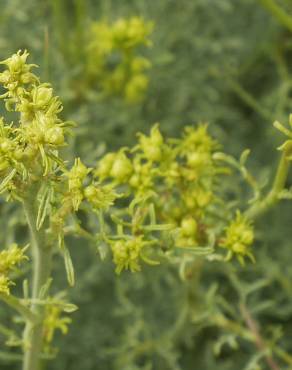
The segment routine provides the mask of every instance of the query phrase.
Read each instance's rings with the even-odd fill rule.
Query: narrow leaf
[[[74,286],[75,282],[75,278],[74,269],[71,257],[68,249],[66,248],[64,248],[63,254],[65,266],[67,277],[68,282],[70,286]]]
[[[13,169],[4,179],[0,185],[0,194],[4,192],[5,191],[8,184],[12,179],[15,175],[16,173],[16,169]]]
[[[39,205],[37,214],[36,227],[38,231],[42,226],[49,209],[52,195],[52,189],[49,187],[47,186],[40,190],[41,195],[40,193],[39,195]]]

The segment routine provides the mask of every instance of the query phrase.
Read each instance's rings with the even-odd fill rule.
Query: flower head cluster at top
[[[5,249],[0,252],[0,294],[10,295],[10,286],[14,284],[9,277],[9,274],[17,268],[19,264],[28,259],[24,253],[26,248],[19,248],[16,244],[12,244],[9,248]]]
[[[111,24],[105,21],[92,23],[90,33],[88,51],[88,73],[92,81],[99,81],[103,91],[107,94],[122,96],[127,102],[136,102],[142,98],[148,85],[148,79],[145,72],[151,65],[150,61],[137,53],[137,49],[142,46],[151,46],[149,36],[153,28],[152,22],[146,22],[142,17],[134,17],[127,19],[120,19]]]
[[[66,135],[72,124],[64,121],[58,116],[63,107],[58,97],[54,96],[52,87],[48,84],[42,84],[32,70],[35,65],[27,64],[28,52],[19,52],[1,63],[4,67],[4,71],[0,73],[0,84],[5,89],[2,98],[8,111],[12,111],[19,116],[18,121],[9,123],[0,119],[0,194],[5,193],[9,199],[24,201],[29,193],[33,193],[36,210],[36,229],[45,228],[49,243],[55,244],[56,239],[63,250],[66,265],[72,280],[71,263],[65,248],[64,239],[68,229],[76,228],[77,211],[81,208],[98,215],[98,243],[108,246],[112,253],[117,272],[127,269],[134,271],[140,270],[142,261],[151,264],[157,264],[161,256],[171,250],[193,249],[199,246],[209,245],[211,239],[229,250],[228,256],[251,257],[250,246],[253,240],[253,230],[249,223],[238,214],[226,229],[225,236],[222,235],[226,222],[222,224],[222,213],[226,212],[226,207],[220,192],[222,176],[228,172],[216,159],[214,153],[219,145],[208,133],[206,124],[185,127],[181,138],[173,139],[164,139],[157,124],[153,126],[149,135],[138,134],[138,143],[131,148],[122,148],[116,152],[108,153],[98,161],[95,168],[89,168],[77,157],[70,169],[58,151],[66,144]],[[9,285],[6,275],[2,273],[0,278],[3,292]],[[140,36],[136,36],[138,41],[142,39],[143,31]]]
[[[10,180],[15,177],[15,185],[17,185],[17,179],[26,180],[32,173],[36,174],[41,171],[45,175],[54,169],[54,166],[58,161],[56,156],[57,150],[65,144],[65,134],[70,123],[62,121],[58,116],[63,107],[58,97],[53,96],[53,91],[49,84],[44,84],[40,83],[38,78],[32,73],[32,69],[35,65],[25,63],[29,54],[26,51],[22,53],[20,51],[11,57],[1,62],[5,69],[0,75],[0,83],[6,91],[1,97],[5,102],[6,110],[19,113],[19,121],[16,123],[8,123],[1,117],[0,122],[0,175],[4,177],[8,175]],[[12,182],[10,182],[11,187],[7,189],[14,193],[15,196],[21,192],[21,188],[16,186],[13,189]]]

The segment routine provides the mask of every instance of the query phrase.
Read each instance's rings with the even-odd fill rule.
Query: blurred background
[[[0,0],[0,60],[5,59],[21,48],[30,52],[30,62],[38,64],[42,81],[51,83],[64,104],[63,118],[75,121],[78,125],[66,151],[81,157],[89,167],[104,152],[134,143],[138,131],[147,132],[155,122],[159,122],[163,133],[176,137],[185,125],[208,121],[212,135],[219,139],[227,153],[237,156],[246,148],[251,148],[250,170],[264,181],[274,172],[278,158],[277,147],[284,138],[271,126],[275,119],[286,124],[292,108],[292,6],[290,0],[158,0]],[[145,267],[140,274],[125,273],[117,278],[110,259],[101,262],[99,254],[82,240],[72,240],[72,252],[77,275],[77,286],[68,292],[71,301],[78,305],[79,310],[73,314],[69,334],[57,338],[58,353],[55,360],[46,367],[51,370],[189,370],[195,369],[214,370],[256,370],[273,368],[263,360],[264,353],[242,333],[243,316],[237,304],[239,297],[247,297],[250,309],[263,331],[264,338],[278,351],[281,369],[292,369],[292,278],[291,207],[287,202],[263,217],[258,224],[259,241],[255,252],[257,264],[244,267],[208,263],[203,270],[199,262],[190,281],[182,283],[176,266]],[[147,29],[145,40],[133,48],[133,54],[125,56],[122,44],[115,49],[106,45],[108,28],[134,17],[142,19]],[[0,332],[0,368],[4,370],[18,369],[20,365],[4,352],[4,338]],[[13,216],[1,222],[1,229],[8,231],[0,240],[7,241],[15,232]],[[61,262],[55,261],[56,285],[67,287]],[[220,314],[233,319],[234,326],[227,327],[211,321]],[[5,322],[11,313],[0,305],[1,322]],[[141,59],[137,69],[128,69],[134,55]],[[21,224],[17,230],[22,233]]]

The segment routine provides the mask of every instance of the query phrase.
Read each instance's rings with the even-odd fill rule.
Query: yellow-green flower
[[[43,325],[43,336],[46,343],[48,344],[52,342],[56,330],[60,330],[64,335],[68,333],[68,325],[72,322],[71,318],[67,317],[61,317],[62,313],[62,309],[60,307],[52,305],[48,305],[46,309],[46,313]]]
[[[160,161],[162,156],[163,147],[164,141],[162,136],[160,132],[158,124],[157,124],[152,127],[152,128],[150,132],[150,136],[149,137],[140,133],[139,135],[138,133],[139,141],[139,147],[142,151],[146,159],[150,160],[151,161]]]
[[[126,240],[120,240],[113,243],[111,247],[113,255],[113,260],[116,266],[116,272],[119,274],[122,270],[126,269],[132,272],[140,271],[141,268],[140,263],[141,252],[146,243],[143,241],[142,237],[137,237],[132,239]]]
[[[90,171],[90,169],[85,166],[81,161],[80,158],[76,158],[73,166],[70,171],[69,170],[67,174],[68,180],[68,185],[71,198],[74,210],[78,210],[79,206],[82,201],[84,197],[83,192],[83,183],[86,177]]]
[[[148,85],[148,78],[144,72],[150,68],[151,64],[148,59],[139,55],[137,48],[141,46],[151,46],[149,36],[152,31],[153,26],[152,22],[146,22],[142,17],[133,17],[128,19],[119,19],[112,24],[105,21],[99,23],[95,22],[91,25],[88,37],[89,41],[87,64],[87,71],[91,78],[91,81],[96,81],[105,95],[112,95],[119,96],[130,103],[134,103],[138,101],[143,97]]]
[[[127,181],[131,175],[133,171],[133,167],[131,161],[126,155],[123,149],[119,153],[118,152],[114,161],[110,172],[110,176],[114,178],[117,182],[122,183]]]
[[[112,185],[91,184],[84,189],[84,195],[87,200],[92,204],[94,208],[99,209],[106,210],[111,206],[114,204],[115,198],[116,200],[119,196],[114,190]]]
[[[227,260],[229,260],[235,255],[238,259],[241,264],[245,263],[244,262],[244,257],[247,256],[254,262],[254,257],[251,250],[251,246],[254,240],[254,229],[250,221],[243,215],[238,210],[235,219],[226,227],[225,231],[225,235],[220,242],[220,246],[228,249]]]
[[[18,265],[24,261],[29,259],[28,258],[25,254],[25,249],[26,251],[27,247],[21,248],[18,247],[17,244],[13,243],[8,249],[5,249],[0,252],[0,274],[6,274],[12,270]]]

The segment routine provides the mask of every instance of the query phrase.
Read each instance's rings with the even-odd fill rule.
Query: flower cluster
[[[212,211],[219,203],[219,176],[224,170],[212,156],[219,145],[208,133],[206,124],[186,127],[180,139],[164,139],[157,124],[152,127],[149,137],[143,133],[138,134],[138,143],[132,148],[123,148],[115,153],[109,153],[99,160],[93,173],[94,179],[103,186],[113,186],[124,200],[123,207],[111,207],[111,217],[118,230],[118,236],[109,236],[106,241],[111,247],[117,272],[127,269],[134,271],[140,270],[140,261],[148,263],[156,263],[159,255],[159,251],[168,250],[171,245],[180,248],[185,249],[206,245],[215,231],[213,225],[216,218],[212,215]]]
[[[0,175],[3,180],[1,190],[7,190],[16,198],[21,197],[23,188],[24,182],[29,183],[30,180],[38,174],[43,175],[47,175],[55,170],[60,161],[58,158],[58,149],[65,145],[65,135],[70,122],[63,122],[58,115],[62,109],[62,105],[58,97],[53,95],[53,91],[49,84],[42,84],[37,77],[30,71],[35,65],[25,63],[29,53],[20,51],[1,63],[5,67],[4,71],[0,73],[0,83],[6,91],[1,97],[5,102],[6,108],[19,114],[19,122],[10,124],[6,123],[2,117],[0,120],[0,158],[1,162],[0,171]]]
[[[149,60],[137,54],[136,51],[140,46],[151,46],[149,36],[153,28],[153,24],[144,20],[139,17],[134,17],[127,19],[120,19],[111,25],[107,22],[99,22],[93,23],[91,27],[88,51],[88,72],[91,79],[99,81],[103,91],[107,94],[112,94],[122,96],[127,102],[135,102],[143,97],[145,91],[148,85],[148,79],[144,71],[150,68],[151,64]]]
[[[100,240],[110,248],[117,272],[124,270],[139,271],[141,262],[156,264],[165,251],[173,249],[187,250],[209,245],[211,240],[222,240],[220,245],[229,249],[229,256],[236,254],[240,260],[246,255],[252,258],[249,248],[253,240],[252,230],[247,220],[238,214],[235,221],[227,228],[225,239],[221,235],[223,227],[221,213],[227,213],[219,184],[222,175],[228,172],[216,158],[215,153],[220,145],[209,135],[207,124],[185,127],[180,138],[164,138],[157,124],[152,127],[149,135],[138,134],[137,144],[131,148],[122,148],[101,158],[93,169],[86,167],[78,157],[70,170],[59,155],[59,150],[65,143],[65,135],[70,124],[58,118],[63,106],[58,97],[54,96],[51,85],[41,83],[31,71],[33,65],[26,64],[28,54],[19,52],[1,63],[7,68],[0,75],[0,81],[7,92],[2,95],[7,107],[20,115],[18,123],[8,124],[0,119],[0,179],[0,193],[5,191],[16,199],[25,199],[27,189],[35,186],[36,192],[37,212],[36,229],[40,229],[45,223],[51,243],[57,239],[64,255],[68,275],[73,283],[72,266],[69,252],[65,249],[64,240],[66,221],[82,207],[98,215]],[[103,33],[109,36],[103,50],[111,50],[118,45],[123,51],[130,50],[142,43],[147,44],[147,37],[151,27],[138,18],[127,22],[119,21],[110,29],[103,25]],[[2,287],[10,284],[1,278]]]
[[[20,248],[14,243],[7,249],[5,249],[0,252],[0,294],[4,294],[9,295],[10,293],[10,287],[13,283],[8,276],[10,272],[15,270],[19,264],[28,259],[28,258],[25,254],[26,247]]]
[[[244,262],[244,257],[249,257],[254,263],[254,257],[251,251],[251,246],[254,240],[254,231],[250,221],[243,215],[237,210],[236,216],[226,228],[224,237],[219,244],[220,246],[228,249],[227,260],[231,259],[235,255],[238,259],[241,264],[245,263]]]

